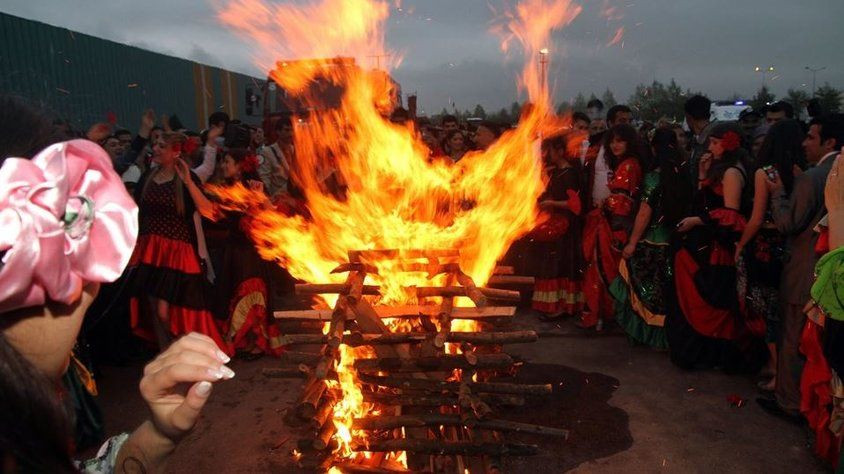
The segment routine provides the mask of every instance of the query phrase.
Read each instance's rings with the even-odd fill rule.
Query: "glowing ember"
[[[303,192],[309,217],[290,216],[276,210],[259,208],[260,196],[240,186],[213,190],[232,208],[250,208],[252,223],[249,232],[263,258],[279,261],[296,278],[310,282],[343,282],[345,276],[330,271],[348,260],[349,251],[371,249],[460,249],[459,265],[479,286],[486,283],[498,260],[513,241],[535,226],[537,217],[536,202],[545,185],[537,138],[564,128],[568,124],[552,115],[549,95],[540,78],[539,52],[548,46],[551,30],[571,22],[581,10],[567,0],[526,0],[501,15],[495,29],[503,35],[505,50],[517,39],[528,59],[518,86],[527,93],[532,106],[526,108],[517,127],[508,131],[485,152],[470,152],[457,163],[429,158],[430,153],[412,126],[396,125],[385,118],[396,97],[384,71],[367,71],[358,66],[374,55],[392,60],[388,68],[398,63],[398,55],[385,55],[384,25],[390,10],[387,2],[375,0],[324,0],[313,5],[276,4],[258,0],[232,0],[218,13],[221,22],[248,38],[253,45],[257,63],[268,70],[273,79],[309,106],[312,112],[294,129],[296,153],[292,173]],[[353,418],[377,413],[377,407],[365,402],[352,364],[356,358],[374,358],[372,348],[342,346],[337,379],[328,381],[329,389],[341,389],[343,397],[334,407],[335,438],[340,442],[337,456],[354,459],[369,455],[352,451],[351,444],[366,441],[350,428]],[[395,261],[369,256],[361,262],[376,267],[378,274],[368,274],[366,283],[381,286],[379,304],[417,304],[407,287],[444,285],[445,274],[430,279],[425,271],[402,271]],[[345,90],[339,108],[328,109],[305,87],[316,78],[326,78]],[[476,331],[476,323],[462,320],[450,322],[453,331]],[[385,321],[393,332],[413,329],[405,320]],[[391,453],[387,458],[406,465],[406,453]],[[457,354],[458,346],[449,344],[446,351]],[[455,306],[467,305],[468,300],[459,298]]]

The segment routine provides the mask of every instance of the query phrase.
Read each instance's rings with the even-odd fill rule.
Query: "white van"
[[[716,101],[712,103],[710,111],[710,121],[738,121],[740,113],[752,107],[744,101],[738,100],[740,101]]]

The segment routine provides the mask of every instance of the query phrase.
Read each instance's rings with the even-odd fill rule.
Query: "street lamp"
[[[547,69],[549,49],[547,47],[539,50],[540,57],[541,77],[540,76],[542,92],[547,94]]]
[[[761,72],[762,74],[762,87],[765,87],[766,83],[766,76],[768,72],[769,72],[773,73],[775,70],[774,66],[770,66],[766,68],[758,66],[755,67],[755,72]]]
[[[814,98],[815,97],[816,89],[816,75],[817,73],[826,69],[826,67],[814,68],[808,67],[810,66],[805,66],[805,70],[812,72],[813,78],[812,97]]]

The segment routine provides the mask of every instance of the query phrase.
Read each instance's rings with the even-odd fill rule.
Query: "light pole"
[[[812,97],[814,98],[815,97],[816,89],[816,75],[817,73],[826,69],[826,67],[812,68],[806,65],[805,70],[812,72],[813,78]]]
[[[758,66],[755,67],[755,72],[761,72],[762,74],[762,87],[765,87],[766,83],[766,76],[768,72],[774,72],[775,70],[774,66],[770,66],[766,68]]]
[[[540,76],[542,93],[547,95],[547,69],[549,49],[547,48],[542,48],[539,52],[540,56],[541,78]]]

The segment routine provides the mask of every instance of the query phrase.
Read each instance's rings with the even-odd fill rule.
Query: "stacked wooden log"
[[[275,318],[292,321],[329,323],[325,333],[289,334],[283,337],[288,360],[300,365],[294,368],[267,369],[264,374],[269,377],[305,377],[305,388],[289,419],[303,426],[304,435],[297,444],[299,466],[322,471],[333,466],[344,472],[498,472],[501,456],[523,456],[537,454],[537,446],[504,440],[502,433],[514,432],[566,438],[567,431],[505,420],[494,417],[497,408],[525,404],[525,396],[551,394],[551,385],[525,385],[486,380],[514,371],[516,363],[500,349],[503,344],[533,342],[538,339],[534,331],[502,331],[495,326],[510,320],[516,312],[513,306],[489,306],[489,300],[512,302],[520,300],[520,292],[480,287],[458,267],[458,250],[370,250],[349,252],[349,262],[339,266],[334,273],[348,273],[344,284],[302,284],[295,286],[298,294],[338,294],[334,309],[275,312]],[[373,453],[367,458],[344,459],[339,454],[332,408],[343,395],[330,381],[336,378],[341,345],[371,348],[375,356],[344,362],[354,368],[364,401],[373,405],[375,414],[353,419],[351,429],[366,436],[355,436],[351,450]],[[429,279],[444,274],[444,286],[422,286],[406,289],[418,300],[416,305],[390,306],[378,305],[379,286],[365,284],[368,275],[377,276],[379,262],[390,259],[392,268],[410,272],[426,272]],[[392,332],[383,320],[389,318],[408,320],[414,329],[409,332]],[[525,284],[525,277],[512,277],[512,271],[502,268],[497,270],[498,283]],[[451,330],[453,320],[473,320],[481,330],[456,332]],[[398,467],[385,453],[407,452],[408,468]],[[467,296],[476,307],[455,307],[455,297]],[[294,346],[319,347],[317,353],[292,350]]]

